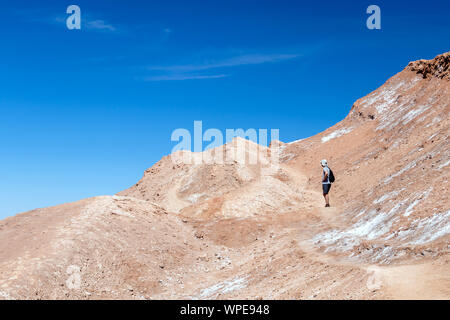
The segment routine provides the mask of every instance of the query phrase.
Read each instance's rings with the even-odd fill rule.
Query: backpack
[[[335,181],[335,177],[333,172],[330,168],[329,181],[332,183],[336,182]]]

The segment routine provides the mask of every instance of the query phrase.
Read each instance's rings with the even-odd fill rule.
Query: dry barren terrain
[[[137,184],[113,196],[102,196],[54,207],[34,210],[0,221],[0,299],[334,299],[450,299],[450,265],[449,261],[450,203],[448,196],[449,163],[450,52],[432,59],[412,62],[378,89],[355,102],[346,118],[331,128],[310,138],[289,143],[275,142],[268,148],[238,137],[228,145],[196,154],[184,151],[166,157],[147,170]],[[331,192],[331,208],[324,208],[320,182],[321,172],[319,161],[326,157],[337,177]],[[216,160],[224,155],[227,161],[196,161],[200,158]],[[259,160],[255,163],[247,160],[253,157]]]

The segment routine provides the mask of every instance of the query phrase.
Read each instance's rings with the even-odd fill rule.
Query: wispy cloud
[[[171,65],[158,65],[145,67],[146,70],[163,74],[142,78],[146,81],[175,81],[188,80],[211,79],[223,78],[229,76],[228,74],[198,74],[198,72],[214,69],[236,67],[250,65],[257,65],[267,63],[272,63],[295,59],[301,55],[299,54],[246,54],[229,58],[221,59],[212,59],[204,61],[200,63],[193,64]]]
[[[223,78],[228,76],[227,74],[209,75],[189,75],[177,74],[175,75],[166,75],[156,76],[144,77],[143,80],[146,81],[150,82],[159,81],[176,81],[191,80],[208,79],[212,79]]]
[[[226,59],[218,60],[212,60],[197,64],[176,65],[168,66],[148,66],[147,69],[150,70],[156,70],[176,72],[188,72],[205,70],[217,68],[236,67],[236,66],[253,65],[268,63],[279,62],[285,60],[289,60],[294,59],[300,56],[299,54],[247,54]]]
[[[89,20],[85,22],[85,26],[87,29],[94,30],[108,31],[112,31],[112,32],[117,30],[116,27],[115,27],[103,20],[95,20],[89,21]]]

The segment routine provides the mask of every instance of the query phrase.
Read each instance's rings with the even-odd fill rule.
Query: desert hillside
[[[197,154],[184,151],[165,157],[146,171],[139,183],[113,196],[103,196],[54,207],[34,210],[0,221],[0,299],[247,299],[402,299],[407,298],[450,299],[450,265],[449,261],[450,203],[447,193],[449,173],[450,52],[432,59],[412,62],[378,89],[355,102],[346,118],[334,126],[313,137],[288,143],[276,142],[267,148],[239,138],[224,146]],[[319,161],[326,157],[337,178],[331,190],[331,208],[324,208],[320,182],[321,172]],[[196,161],[197,157],[213,159],[227,154],[226,161]],[[193,159],[191,163],[173,160],[181,157]],[[253,157],[259,160],[255,163],[246,161]]]

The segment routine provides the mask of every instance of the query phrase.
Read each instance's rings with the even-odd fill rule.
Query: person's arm
[[[324,175],[323,182],[327,182],[328,180],[328,172],[324,167],[323,172],[324,170]]]

